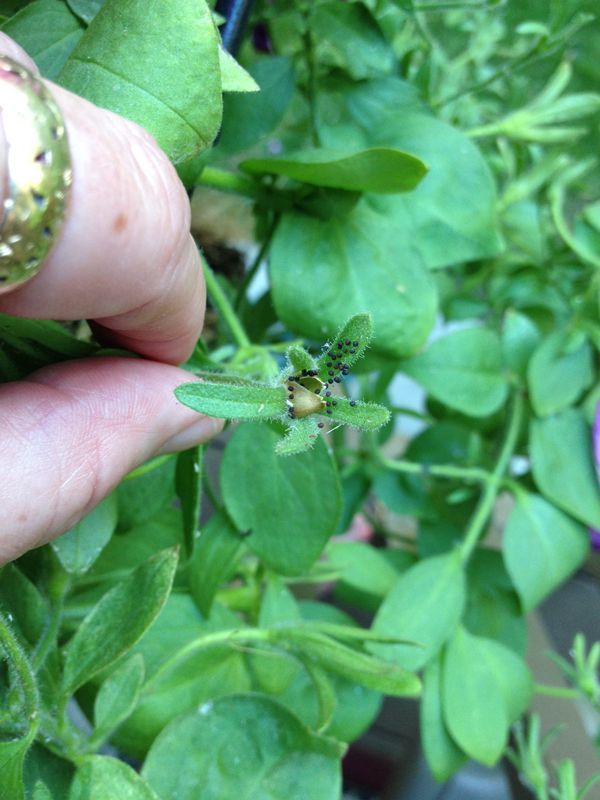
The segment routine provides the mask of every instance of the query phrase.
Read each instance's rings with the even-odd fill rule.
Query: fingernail
[[[206,442],[217,434],[223,429],[224,420],[204,416],[200,416],[198,419],[165,442],[157,453],[159,455],[166,453],[178,452]]]

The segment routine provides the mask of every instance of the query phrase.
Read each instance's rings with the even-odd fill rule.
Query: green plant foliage
[[[314,150],[291,154],[287,158],[252,159],[241,162],[240,167],[245,171],[255,175],[273,174],[282,176],[310,185],[362,192],[371,192],[394,193],[413,190],[426,173],[426,166],[418,159],[402,151],[390,148],[374,148],[354,153],[335,152],[320,148]]]
[[[237,558],[243,546],[242,538],[225,513],[217,511],[200,530],[188,568],[188,576],[191,594],[202,613],[208,616],[217,590],[233,573]]]
[[[527,366],[532,355],[540,340],[540,332],[528,316],[510,308],[506,314],[503,326],[501,343],[504,360],[509,369],[523,379],[526,374]]]
[[[336,593],[342,598],[347,597],[355,600],[367,598],[368,603],[370,598],[374,599],[375,604],[388,594],[396,580],[398,572],[385,556],[364,542],[343,542],[331,542],[327,550],[327,558],[339,572]]]
[[[200,791],[207,800],[219,800],[224,797],[252,798],[258,792],[268,796],[285,796],[293,800],[302,800],[308,796],[318,800],[338,800],[340,789],[340,779],[337,761],[344,748],[332,740],[313,734],[283,706],[266,697],[251,695],[232,695],[204,704],[199,710],[174,722],[159,736],[149,752],[142,771],[143,778],[162,796],[175,794],[182,800],[193,800]],[[217,763],[209,754],[215,749],[220,754]],[[181,748],[181,741],[189,742],[188,748]],[[253,774],[252,782],[248,783],[247,774]]]
[[[395,251],[399,262],[417,257],[429,268],[446,267],[459,262],[496,255],[501,248],[495,208],[495,189],[488,165],[475,145],[461,132],[427,113],[416,101],[411,86],[396,78],[384,78],[347,86],[344,101],[349,116],[371,146],[393,146],[416,156],[429,166],[429,173],[411,196],[377,197],[376,209],[388,219],[396,238],[397,246]],[[325,129],[325,144],[334,147],[337,131],[333,129],[330,140]]]
[[[588,553],[589,545],[587,533],[584,529],[540,496],[522,493],[518,495],[516,504],[507,522],[504,533],[503,552],[507,568],[526,610],[530,610],[580,566]]]
[[[535,715],[523,720],[534,693],[583,704],[592,715],[600,708],[600,644],[574,632],[569,658],[551,654],[568,683],[551,687],[529,672],[528,613],[586,564],[590,539],[600,531],[600,413],[598,296],[600,255],[600,174],[595,147],[599,108],[600,57],[594,0],[421,1],[255,0],[239,48],[226,53],[226,23],[205,0],[0,0],[0,27],[36,60],[44,76],[144,126],[164,149],[191,195],[192,223],[209,300],[204,330],[184,368],[189,376],[171,400],[225,422],[214,442],[140,463],[100,504],[62,536],[0,567],[0,800],[216,799],[340,800],[342,754],[374,722],[387,695],[417,698],[422,751],[436,780],[447,781],[471,758],[488,766],[507,756],[537,800],[590,799],[598,774],[579,785],[572,757],[551,765],[546,753],[554,733]],[[65,361],[103,356],[128,356],[96,342],[94,325],[1,315],[0,320],[0,400],[11,405],[1,424],[17,431],[47,406],[15,407],[21,380],[33,386]],[[2,518],[3,534],[11,546],[23,520]],[[61,503],[32,488],[32,504]],[[43,452],[23,433],[27,457]],[[89,729],[74,719],[75,703],[89,722]]]
[[[443,715],[442,678],[442,667],[440,655],[429,663],[424,672],[423,689],[420,710],[420,719],[424,753],[432,773],[437,781],[442,782],[446,780],[462,766],[467,758],[449,734]]]
[[[297,575],[310,568],[335,530],[341,509],[339,482],[334,463],[321,440],[311,451],[280,462],[273,449],[279,435],[275,430],[256,424],[247,424],[236,430],[228,446],[221,468],[221,488],[227,508],[238,530],[251,533],[246,539],[247,546],[273,569],[287,575]]]
[[[99,105],[123,115],[148,129],[174,162],[183,161],[209,146],[216,135],[221,119],[222,109],[218,35],[209,9],[203,0],[186,0],[182,2],[169,2],[167,11],[162,2],[135,0],[106,0],[78,43],[58,76],[58,80],[62,85]],[[167,59],[157,59],[157,53],[169,54]]]
[[[465,414],[476,417],[486,416],[498,410],[506,399],[507,385],[502,372],[502,359],[499,339],[493,331],[482,328],[468,328],[450,333],[430,344],[425,351],[402,364],[402,369],[421,384],[437,400]]]
[[[363,4],[352,4],[341,7],[337,3],[329,1],[318,4],[313,13],[311,23],[311,29],[317,42],[318,57],[325,64],[335,67],[341,67],[348,70],[353,78],[360,80],[391,69],[392,63],[391,53],[377,22]]]
[[[159,553],[132,572],[128,577],[104,595],[83,622],[65,648],[64,688],[71,691],[111,664],[137,641],[159,612],[169,593],[177,561],[177,553],[171,550]]]
[[[333,703],[331,708],[324,708],[322,693],[317,694],[315,690],[315,666],[311,667],[310,675],[305,661],[302,670],[298,671],[293,682],[277,699],[288,707],[310,727],[325,732],[341,741],[350,742],[359,737],[373,722],[381,707],[382,695],[335,674],[328,673],[327,681],[333,694]],[[346,614],[332,605],[313,601],[301,601],[298,605],[303,619],[355,627],[354,621]],[[325,726],[321,728],[321,721],[325,721]],[[327,696],[323,699],[327,703]]]
[[[105,0],[67,0],[70,9],[87,24],[89,24],[98,12],[103,4]]]
[[[33,646],[41,635],[48,612],[48,606],[44,597],[33,583],[13,564],[8,564],[2,569],[0,581],[0,605],[12,619],[13,628],[17,634]]]
[[[290,103],[294,89],[294,67],[291,59],[279,56],[264,57],[249,66],[248,71],[260,88],[260,92],[247,97],[243,94],[229,95],[224,98],[223,121],[216,152],[232,153],[242,151],[257,143],[277,126]]]
[[[255,92],[260,91],[260,87],[248,72],[221,46],[219,49],[219,60],[221,75],[222,92]]]
[[[87,571],[110,540],[117,523],[118,513],[116,496],[113,494],[99,504],[80,522],[73,528],[52,542],[52,547],[61,563],[67,572],[74,573],[82,573]]]
[[[198,446],[181,453],[177,456],[175,478],[175,488],[181,504],[183,523],[183,532],[188,554],[193,551],[193,539],[197,532],[201,506],[202,484],[202,476],[204,449]]]
[[[30,737],[13,741],[0,743],[0,767],[2,771],[2,784],[0,787],[0,796],[1,800],[23,800],[25,796],[22,776],[24,759],[30,744]]]
[[[564,332],[557,332],[546,337],[534,352],[529,363],[528,374],[528,382],[533,408],[538,416],[546,416],[563,410],[576,401],[593,380],[592,350],[586,339],[572,342]]]
[[[427,664],[437,653],[443,644],[452,634],[462,615],[465,599],[465,580],[462,565],[456,553],[452,553],[423,560],[403,573],[397,580],[383,602],[375,618],[373,628],[376,632],[415,642],[418,646],[371,644],[369,649],[384,658],[393,660],[407,669],[416,670]]]
[[[600,499],[592,460],[590,434],[582,415],[578,410],[571,408],[557,414],[538,420],[533,420],[531,426],[531,453],[534,478],[542,493],[551,501],[580,521],[596,528],[600,528]]]
[[[123,762],[107,756],[92,756],[83,760],[76,773],[71,789],[68,800],[99,800],[110,797],[122,797],[134,800],[158,800],[158,796],[132,768]]]
[[[136,706],[145,674],[144,661],[139,653],[127,660],[104,681],[99,690],[94,703],[94,740],[101,740],[105,738],[124,720],[129,716]]]
[[[207,379],[197,383],[185,384],[177,388],[175,394],[181,402],[199,412],[218,417],[222,416],[234,419],[271,419],[281,417],[287,410],[285,390],[283,386],[271,387],[260,385],[252,385],[247,382],[238,384],[233,381],[213,383]]]
[[[523,661],[511,651],[494,641],[470,635],[464,628],[459,627],[445,649],[442,681],[443,685],[444,718],[451,735],[468,755],[488,765],[493,765],[501,755],[505,746],[510,724],[516,720],[528,705],[532,688],[530,675]]]
[[[26,6],[2,25],[2,31],[19,43],[23,48],[36,62],[43,76],[54,81],[57,77],[74,47],[83,35],[84,29],[77,17],[72,14],[67,5],[59,0],[38,0]]]

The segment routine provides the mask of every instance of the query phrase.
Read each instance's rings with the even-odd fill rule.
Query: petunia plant
[[[385,728],[414,701],[411,752],[421,752],[433,778],[443,783],[474,761],[503,770],[509,760],[536,800],[591,800],[599,791],[584,749],[567,740],[572,756],[548,765],[552,721],[532,714],[539,694],[558,704],[577,703],[587,721],[600,711],[600,643],[595,640],[592,582],[597,578],[600,543],[600,322],[600,170],[596,155],[600,100],[600,40],[591,22],[599,0],[484,0],[441,2],[429,0],[0,0],[0,28],[28,51],[45,77],[147,128],[174,164],[191,198],[192,232],[202,253],[208,300],[206,323],[175,397],[196,412],[241,423],[203,446],[150,458],[67,533],[0,569],[0,800],[213,800],[334,800],[366,793],[353,776],[369,772],[368,796],[389,797],[399,764],[381,752],[383,770],[363,770],[375,738],[359,739],[376,721],[386,694]],[[0,314],[0,383],[23,379],[42,366],[104,353],[88,327]],[[581,569],[589,570],[581,623],[588,640],[561,620],[558,685],[546,684],[547,649],[528,640],[527,616]]]
[[[346,424],[367,431],[374,431],[390,420],[390,411],[382,405],[349,398],[343,393],[343,382],[352,367],[364,354],[372,337],[372,319],[370,314],[364,313],[352,316],[332,340],[325,343],[318,357],[314,357],[303,347],[296,344],[289,347],[285,365],[272,383],[261,383],[230,374],[207,372],[200,373],[201,381],[180,385],[174,392],[180,402],[201,413],[216,417],[237,420],[281,420],[287,427],[287,434],[276,443],[275,450],[278,455],[289,455],[310,449],[327,422],[339,425]]]

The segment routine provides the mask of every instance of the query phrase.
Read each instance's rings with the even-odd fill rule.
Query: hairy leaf
[[[175,389],[175,395],[180,402],[199,412],[210,416],[234,419],[270,419],[280,417],[287,412],[286,393],[284,386],[271,387],[259,384],[224,382],[215,382],[204,380],[196,383],[183,384]]]

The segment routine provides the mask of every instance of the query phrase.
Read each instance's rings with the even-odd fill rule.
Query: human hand
[[[172,393],[175,387],[191,377],[174,365],[188,358],[204,324],[205,290],[197,250],[189,231],[190,219],[188,198],[171,164],[148,133],[135,124],[100,108],[52,84],[48,84],[66,122],[73,170],[73,183],[63,226],[38,275],[20,287],[0,296],[0,312],[39,319],[89,320],[97,335],[105,342],[134,351],[146,358],[98,357],[51,365],[21,380],[0,386],[0,563],[4,563],[68,530],[116,486],[126,473],[156,453],[177,451],[206,440],[220,429],[220,421],[203,417],[179,404]],[[29,57],[5,35],[0,33],[0,52],[36,72]],[[0,187],[6,187],[6,142],[0,134]],[[3,103],[0,79],[0,112]]]

